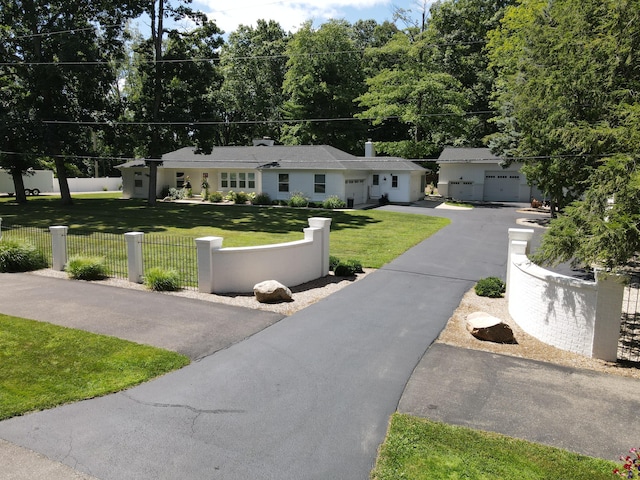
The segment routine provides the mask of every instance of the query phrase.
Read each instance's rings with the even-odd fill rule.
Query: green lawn
[[[182,367],[189,363],[189,359],[183,355],[110,337],[0,314],[0,420],[32,411],[44,409],[66,403],[103,395],[121,390]]]
[[[374,480],[430,480],[439,479],[503,480],[507,479],[530,480],[601,480],[614,478],[611,471],[618,466],[612,462],[579,455],[559,449],[515,439],[497,434],[442,424],[402,414],[393,414],[387,437],[381,448],[376,465],[370,476]]]
[[[356,259],[365,267],[378,268],[450,223],[447,219],[377,210],[353,211],[310,210],[281,207],[225,206],[202,204],[159,203],[154,207],[148,207],[143,200],[121,200],[118,193],[75,196],[73,206],[62,206],[57,197],[29,197],[26,205],[17,205],[13,199],[7,197],[0,199],[0,216],[6,224],[47,228],[52,225],[70,226],[69,235],[89,236],[95,232],[122,234],[131,231],[188,237],[219,236],[224,238],[223,246],[230,247],[262,245],[303,239],[302,229],[308,227],[307,218],[314,216],[332,217],[330,254],[344,260]]]

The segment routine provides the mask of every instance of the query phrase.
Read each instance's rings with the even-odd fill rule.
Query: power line
[[[171,121],[161,122],[139,121],[84,121],[62,120],[43,120],[42,123],[52,125],[104,126],[184,126],[188,127],[209,126],[250,125],[273,124],[302,123],[308,122],[313,123],[344,122],[352,121],[397,120],[401,118],[400,116],[387,116],[381,119],[377,117],[360,118],[352,117],[322,118],[298,119],[271,119],[249,120],[235,120],[229,121],[225,120],[207,121]],[[498,112],[492,111],[471,111],[473,112],[449,113],[441,113],[423,114],[418,116],[419,118],[440,117],[446,117],[495,114]]]

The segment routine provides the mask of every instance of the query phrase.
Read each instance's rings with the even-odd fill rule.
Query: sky
[[[273,20],[278,22],[285,31],[295,32],[304,21],[311,20],[317,26],[329,19],[345,19],[351,23],[361,19],[373,19],[380,23],[386,20],[392,20],[394,9],[399,8],[412,11],[411,18],[419,19],[424,4],[430,5],[433,1],[415,0],[264,0],[194,0],[191,6],[195,9],[206,13],[209,19],[215,20],[216,24],[227,34],[237,29],[240,24],[255,26],[258,19]]]

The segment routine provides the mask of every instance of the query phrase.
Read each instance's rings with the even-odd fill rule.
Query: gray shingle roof
[[[194,147],[186,147],[163,155],[163,168],[202,168],[208,166],[214,168],[257,169],[261,168],[266,169],[274,168],[304,170],[377,170],[420,171],[424,169],[408,160],[392,157],[358,157],[330,146],[324,145],[312,146],[279,146],[213,147],[211,154],[196,154]],[[144,166],[144,160],[135,160],[118,166],[118,168],[127,168]]]
[[[491,153],[490,148],[467,148],[445,147],[438,159],[436,163],[499,163],[503,161],[503,159]]]

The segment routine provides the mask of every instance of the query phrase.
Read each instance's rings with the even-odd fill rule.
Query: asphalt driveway
[[[395,411],[414,369],[470,287],[481,277],[492,275],[505,277],[506,267],[507,228],[516,227],[517,205],[508,205],[456,211],[416,207],[384,207],[390,209],[452,218],[452,224],[374,273],[323,300],[211,355],[205,355],[184,369],[120,393],[0,422],[0,437],[103,480],[130,478],[141,479],[341,479],[367,479],[380,444],[384,439],[389,415]],[[138,291],[136,299],[141,310],[157,297]],[[52,296],[43,295],[51,311],[65,306]],[[117,301],[109,301],[105,317],[120,309]],[[242,311],[235,317],[239,323],[248,312]]]

